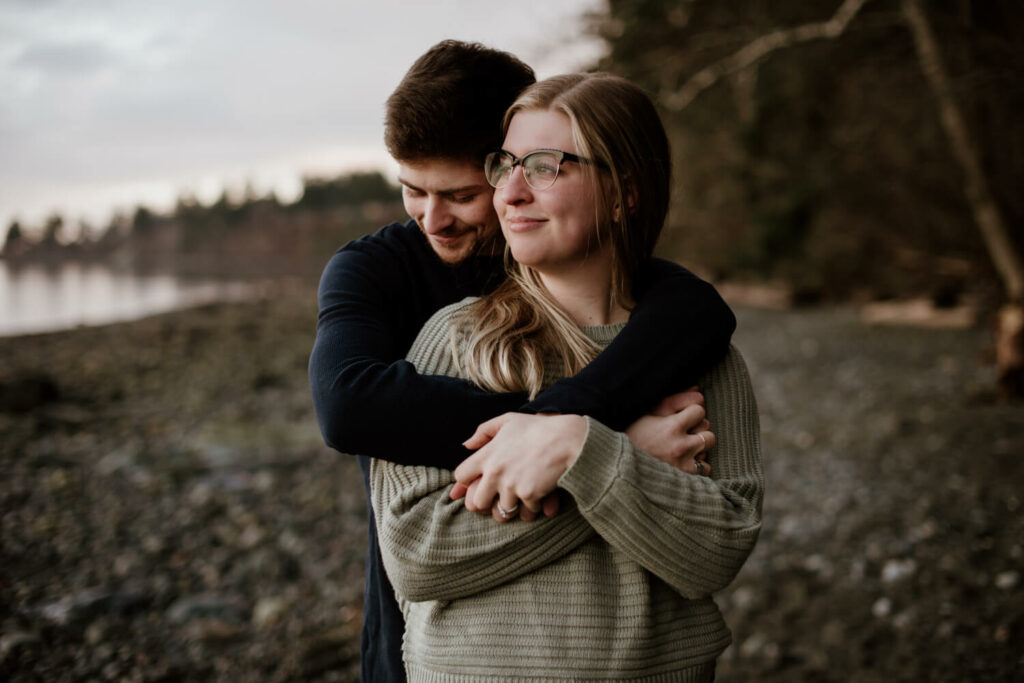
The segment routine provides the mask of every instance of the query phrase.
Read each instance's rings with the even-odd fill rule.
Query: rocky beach
[[[315,295],[307,286],[279,287],[255,302],[212,305],[121,324],[0,340],[0,679],[14,681],[356,681],[366,520],[361,478],[355,461],[322,446],[309,397],[305,366],[315,333]],[[759,403],[767,484],[763,531],[756,550],[730,588],[718,597],[735,637],[719,664],[719,681],[1024,681],[1024,405],[995,402],[988,330],[866,326],[852,307],[785,310],[738,309],[736,344],[747,358]]]

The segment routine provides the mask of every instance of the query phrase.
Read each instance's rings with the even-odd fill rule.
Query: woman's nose
[[[498,189],[496,192],[500,199],[507,204],[514,204],[527,201],[531,198],[532,194],[531,189],[525,179],[525,172],[522,166],[520,165],[512,168],[509,174],[508,180],[504,187]]]

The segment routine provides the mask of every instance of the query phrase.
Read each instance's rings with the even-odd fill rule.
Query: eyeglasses
[[[488,154],[484,163],[485,174],[488,182],[494,188],[504,187],[508,182],[515,167],[522,166],[525,182],[536,191],[550,188],[557,178],[560,166],[563,162],[594,163],[601,167],[607,167],[602,163],[589,160],[570,153],[552,149],[538,149],[530,152],[520,158],[504,150]]]

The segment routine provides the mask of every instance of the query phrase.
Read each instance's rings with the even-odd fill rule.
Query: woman
[[[715,661],[731,638],[711,594],[729,583],[754,546],[759,529],[763,485],[756,408],[743,362],[734,350],[702,382],[709,417],[715,422],[718,440],[710,454],[715,470],[710,478],[670,467],[633,446],[627,437],[581,416],[505,416],[485,425],[467,445],[480,449],[455,472],[464,485],[480,478],[472,494],[480,508],[497,496],[499,518],[510,519],[520,507],[533,513],[556,487],[564,494],[560,513],[529,523],[494,524],[448,497],[454,475],[444,470],[373,462],[372,494],[384,562],[407,619],[403,653],[410,681],[621,680],[642,681],[707,681],[713,677]],[[649,98],[629,82],[603,73],[556,77],[527,88],[506,115],[504,150],[489,156],[485,169],[495,190],[494,201],[514,263],[508,281],[489,296],[442,309],[424,328],[408,356],[420,372],[465,377],[488,389],[537,391],[560,376],[577,371],[617,334],[629,317],[631,281],[650,255],[667,213],[670,163],[666,136]],[[532,445],[518,458],[502,439],[502,425],[512,420],[523,422]]]

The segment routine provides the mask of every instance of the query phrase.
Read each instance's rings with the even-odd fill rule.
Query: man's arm
[[[461,444],[483,422],[510,410],[588,414],[620,430],[647,412],[663,397],[690,385],[723,355],[736,322],[731,312],[711,286],[675,264],[655,260],[637,288],[639,300],[628,325],[604,353],[576,377],[562,380],[524,408],[525,394],[493,394],[458,379],[420,375],[402,358],[423,322],[438,308],[474,292],[445,279],[444,267],[416,255],[408,233],[417,229],[412,224],[387,228],[339,251],[327,266],[320,283],[317,337],[309,363],[310,383],[318,421],[326,443],[339,451],[363,454],[403,464],[421,464],[454,469],[468,454]]]
[[[735,317],[713,286],[676,264],[653,258],[643,269],[634,289],[637,303],[625,328],[594,361],[575,376],[560,380],[523,408],[523,412],[587,415],[616,430],[622,430],[647,413],[662,399],[693,385],[725,356],[736,322]]]
[[[428,253],[416,253],[409,231],[411,226],[392,226],[337,251],[327,266],[320,281],[317,338],[309,361],[309,376],[315,411],[326,444],[342,452],[366,454],[409,465],[424,464],[452,469],[468,454],[460,444],[472,434],[477,424],[505,411],[516,410],[525,401],[525,394],[496,394],[479,389],[467,382],[446,377],[420,375],[403,357],[421,326],[437,308],[463,297],[457,279]]]

